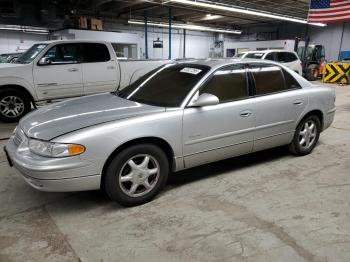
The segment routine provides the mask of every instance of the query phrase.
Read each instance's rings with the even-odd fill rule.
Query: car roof
[[[179,64],[183,63],[184,64],[203,65],[211,67],[213,69],[219,68],[226,65],[236,64],[243,63],[254,63],[269,64],[273,64],[281,66],[281,65],[273,61],[267,60],[256,59],[246,58],[228,58],[224,59],[196,59],[179,61],[175,62],[175,64]]]
[[[107,43],[107,41],[97,40],[81,39],[75,39],[71,40],[53,40],[41,41],[35,44],[44,44],[61,43]]]
[[[270,49],[266,50],[254,50],[246,52],[247,54],[252,53],[261,53],[265,54],[263,53],[276,52],[282,52],[295,53],[295,51],[286,50],[282,49]]]

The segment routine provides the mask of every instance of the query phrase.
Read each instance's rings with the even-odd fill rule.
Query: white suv
[[[242,54],[242,58],[246,58],[263,59],[275,61],[280,63],[288,67],[299,74],[302,75],[302,63],[299,58],[296,52],[292,51],[280,50],[266,50],[262,51],[252,51],[246,52],[243,56]]]

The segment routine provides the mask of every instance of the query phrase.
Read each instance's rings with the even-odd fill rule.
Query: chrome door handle
[[[70,72],[74,72],[78,71],[78,68],[69,68],[68,71]]]
[[[242,111],[241,113],[240,111],[240,116],[243,117],[249,117],[252,113],[249,111]]]
[[[301,100],[296,100],[292,103],[295,105],[300,105],[304,102]]]

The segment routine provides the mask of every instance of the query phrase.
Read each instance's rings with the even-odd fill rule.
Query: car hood
[[[22,119],[19,124],[20,128],[24,131],[27,136],[45,140],[49,140],[61,135],[83,128],[103,123],[122,119],[165,111],[165,107],[158,107],[142,104],[124,99],[109,93],[104,94],[93,95],[64,101],[40,108],[29,114]]]
[[[24,64],[8,63],[0,63],[0,70],[2,69],[15,68],[19,68],[27,65],[28,64]]]
[[[25,64],[7,63],[0,63],[0,77],[9,77],[13,78],[14,77],[20,77],[27,74],[32,74],[31,70],[32,68],[31,64]]]

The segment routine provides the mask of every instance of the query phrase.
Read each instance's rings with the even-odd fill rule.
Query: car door
[[[38,63],[34,65],[33,71],[34,83],[40,100],[58,98],[79,96],[83,95],[82,66],[80,62],[81,56],[81,49],[80,44],[72,43],[61,43],[63,44],[58,44],[50,48],[41,58]]]
[[[292,139],[296,126],[297,117],[302,113],[306,106],[308,101],[306,96],[301,88],[299,83],[286,71],[277,65],[261,64],[249,64],[249,73],[255,86],[255,97],[253,100],[253,110],[255,114],[255,124],[254,147],[254,151],[258,151],[264,149],[289,143]]]
[[[218,97],[220,102],[218,105],[207,106],[196,108],[188,107],[184,109],[183,124],[183,149],[185,165],[187,168],[251,152],[253,143],[254,125],[254,117],[251,100],[249,94],[248,82],[246,76],[246,70],[244,66],[236,64],[228,67],[222,68],[216,71],[210,78],[197,92],[191,101],[194,101],[201,93],[207,93],[212,94]]]
[[[83,62],[82,67],[83,71],[84,95],[90,94],[106,92],[115,91],[117,87],[117,79],[119,72],[116,67],[116,61],[111,56],[107,46],[103,43],[82,43],[83,53]]]

